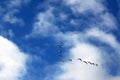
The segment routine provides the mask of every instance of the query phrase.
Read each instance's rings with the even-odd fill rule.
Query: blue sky
[[[119,63],[120,57],[120,21],[119,17],[120,17],[120,0],[1,0],[0,3],[0,80],[120,80],[120,61]],[[58,50],[56,44],[60,44],[62,46],[61,50],[64,57],[65,63],[61,62],[61,59],[58,54]],[[98,64],[99,66],[95,66],[76,60],[80,58],[84,61],[89,61]],[[70,58],[73,61],[69,61]]]

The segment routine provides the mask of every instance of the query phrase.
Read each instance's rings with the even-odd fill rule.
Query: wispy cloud
[[[65,34],[58,34],[57,38],[59,36],[60,36],[58,39],[61,37],[66,40],[63,40],[67,46],[73,45],[71,46],[73,47],[69,49],[68,52],[71,52],[67,55],[72,56],[73,61],[72,63],[68,62],[64,63],[60,66],[64,73],[62,73],[56,77],[54,77],[58,80],[80,80],[78,79],[85,80],[112,80],[119,79],[120,74],[118,72],[116,76],[111,76],[113,75],[109,73],[109,70],[107,66],[105,66],[106,61],[111,61],[111,59],[105,58],[111,56],[109,52],[108,54],[108,50],[106,50],[105,46],[102,48],[98,46],[94,45],[94,43],[90,43],[88,42],[90,38],[93,38],[95,40],[100,41],[100,43],[105,43],[112,47],[115,51],[116,52],[110,52],[114,54],[114,58],[117,52],[117,56],[119,56],[119,48],[120,44],[118,40],[117,42],[115,35],[112,34],[112,32],[106,32],[117,28],[116,22],[114,18],[111,14],[107,12],[107,10],[102,4],[102,3],[96,0],[90,0],[90,2],[88,2],[84,0],[78,1],[80,0],[68,0],[70,1],[65,1],[68,6],[72,9],[75,14],[75,15],[79,15],[83,14],[87,16],[89,14],[93,14],[95,17],[91,18],[94,19],[97,21],[94,21],[96,23],[92,23],[93,26],[90,24],[88,24],[89,28],[86,29],[81,32],[72,32]],[[83,59],[88,61],[92,61],[99,64],[99,67],[95,67],[87,65],[81,63],[76,60],[77,57],[79,57]],[[109,63],[114,65],[114,61],[113,61]],[[120,60],[120,58],[117,58],[117,61]],[[120,63],[116,63],[116,64],[120,64]],[[97,20],[96,20],[96,16],[97,18]],[[111,24],[108,24],[109,23]],[[106,54],[108,55],[105,55]]]
[[[37,20],[34,24],[33,29],[30,35],[34,36],[38,35],[47,36],[47,37],[52,36],[58,43],[58,41],[62,41],[65,45],[65,49],[67,49],[65,53],[66,54],[74,60],[72,62],[68,62],[68,61],[62,64],[60,63],[57,64],[61,69],[64,72],[58,72],[57,75],[52,75],[51,74],[48,77],[52,76],[53,77],[54,76],[54,80],[116,80],[120,79],[120,73],[116,71],[116,75],[114,77],[113,75],[109,73],[111,69],[109,68],[109,65],[112,65],[114,65],[114,61],[109,58],[112,56],[117,59],[115,60],[119,63],[115,63],[118,65],[118,70],[120,70],[119,68],[120,63],[119,62],[120,58],[117,56],[120,56],[119,50],[120,44],[115,35],[112,34],[112,30],[116,30],[117,28],[117,22],[112,14],[110,14],[105,6],[102,1],[98,0],[90,0],[89,2],[86,0],[63,0],[63,5],[67,6],[72,11],[73,15],[78,16],[85,16],[85,18],[89,19],[89,22],[84,24],[88,25],[86,26],[77,26],[78,28],[82,28],[82,31],[61,31],[59,25],[56,25],[54,19],[56,18],[52,12],[55,10],[51,9],[53,10],[48,10],[45,12],[41,13],[37,16]],[[83,60],[90,61],[94,62],[99,64],[99,67],[96,67],[84,64],[77,60],[78,57],[82,58]],[[107,47],[103,45],[102,44],[102,49],[101,46],[96,46],[95,43],[91,43],[90,40],[91,38],[99,42],[99,43],[108,44],[106,45],[110,47]],[[73,20],[69,23],[76,24],[76,20],[75,19],[71,19],[73,17],[70,17],[70,19]],[[107,48],[110,49],[112,48],[114,50],[109,53],[109,50],[108,52]],[[49,80],[49,78],[48,79],[46,75],[45,77],[47,78],[44,80]],[[64,28],[68,27],[67,22],[66,25]],[[85,21],[85,19],[80,19],[80,20]],[[79,21],[79,19],[77,17],[78,23]],[[63,19],[65,18],[63,15]],[[81,23],[78,24],[82,24],[82,21]],[[105,64],[108,63],[108,65]]]
[[[16,13],[19,13],[19,10],[23,4],[27,4],[30,0],[14,0],[10,1],[4,1],[1,3],[5,6],[0,6],[1,8],[1,12],[0,10],[1,14],[0,14],[3,21],[6,22],[13,24],[18,24],[23,25],[23,23],[24,23],[22,19],[17,16],[16,17]]]
[[[86,0],[66,0],[68,1],[64,0],[62,1],[64,1],[66,5],[70,6],[70,7],[73,11],[73,12],[77,13],[75,12],[83,14],[84,13],[93,12],[95,14],[100,13],[105,10],[105,9],[101,3],[100,5],[100,0],[89,0],[89,2]]]
[[[24,20],[18,15],[19,13],[19,11],[23,6],[24,5],[28,4],[30,1],[31,0],[9,0],[5,1],[6,0],[0,2],[0,21],[1,19],[0,26],[0,34],[5,37],[12,38],[14,34],[14,32],[12,28],[13,27],[9,28],[9,29],[7,28],[11,26],[9,25],[8,27],[7,25],[8,23],[13,25],[17,25],[17,28],[19,26],[23,26],[24,24]]]
[[[26,61],[28,56],[24,53],[20,51],[20,49],[12,42],[1,36],[0,37],[0,48],[1,46],[0,51],[0,80],[19,80],[21,77],[22,79],[22,77],[26,72]]]
[[[96,0],[90,0],[89,2],[86,0],[67,0],[69,1],[64,0],[65,4],[70,7],[70,8],[73,12],[75,15],[85,15],[85,16],[89,15],[93,15],[94,16],[90,18],[90,22],[89,23],[94,26],[95,25],[95,27],[100,27],[98,28],[105,29],[110,30],[114,28],[114,29],[118,27],[116,27],[117,25],[116,19],[115,21],[113,14],[112,16],[109,12],[108,12],[106,7],[104,5],[104,1]],[[96,24],[98,25],[96,26],[95,24]],[[96,23],[97,22],[98,22],[100,23]],[[88,18],[89,20],[89,17]]]
[[[53,10],[54,9],[50,8],[48,10],[44,12],[40,12],[37,16],[37,18],[34,24],[33,23],[33,27],[32,34],[31,32],[28,36],[27,34],[26,37],[34,37],[38,35],[40,35],[46,37],[47,35],[47,37],[51,35],[51,36],[57,32],[58,28],[58,27],[54,25],[54,22],[55,18],[52,12]]]
[[[114,36],[107,33],[104,33],[104,31],[101,31],[99,34],[99,31],[95,33],[93,32],[95,31],[87,30],[89,33],[93,33],[93,35],[91,35],[87,33],[82,32],[76,33],[73,32],[65,34],[59,34],[59,39],[61,36],[63,40],[61,41],[65,42],[66,47],[67,46],[71,46],[72,44],[72,48],[71,48],[67,51],[70,52],[66,55],[73,56],[70,58],[74,60],[70,63],[71,62],[62,63],[64,64],[60,66],[64,73],[62,73],[56,77],[55,78],[59,80],[80,80],[78,79],[87,80],[113,80],[117,78],[113,76],[106,70],[107,68],[108,67],[104,64],[108,63],[108,61],[111,61],[110,64],[114,64],[115,63],[108,57],[110,57],[112,52],[110,53],[108,53],[108,50],[104,49],[107,47],[103,46],[101,46],[105,48],[101,48],[101,47],[95,45],[92,43],[87,42],[90,38],[94,37],[94,40],[100,40],[101,43],[105,43],[109,45],[115,49],[117,51],[113,53],[115,59],[116,55],[115,57],[116,53],[117,53],[118,57],[120,55],[119,52],[119,47],[117,46],[120,46],[118,41],[116,40]],[[77,58],[82,58],[83,60],[90,61],[94,62],[99,64],[99,67],[96,67],[84,64],[77,60]],[[118,61],[120,58],[117,58],[116,60]],[[116,62],[115,64],[120,64],[120,63]],[[95,35],[99,35],[97,36],[95,38]],[[119,75],[119,74],[120,73],[116,74]],[[88,75],[90,76],[87,76]]]
[[[14,33],[12,29],[7,29],[9,30],[4,29],[2,25],[0,28],[0,32],[1,36],[3,36],[9,38],[13,38],[14,37]]]
[[[3,17],[4,22],[9,22],[7,23],[15,24],[20,23],[18,24],[23,25],[23,23],[22,19],[16,17],[15,14],[15,13],[19,11],[16,10],[11,11],[13,12],[9,12],[3,16]]]
[[[116,39],[115,35],[108,33],[105,32],[96,28],[92,28],[94,29],[87,30],[87,35],[85,36],[89,37],[93,38],[91,37],[96,38],[102,42],[106,43],[110,46],[115,49],[117,49],[118,52],[119,50],[120,46],[119,48],[120,44]]]

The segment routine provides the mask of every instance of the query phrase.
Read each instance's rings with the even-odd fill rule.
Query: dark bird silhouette
[[[62,50],[58,50],[58,53],[62,53]]]
[[[91,65],[95,65],[95,63],[89,62],[87,62]]]
[[[88,61],[89,64],[93,64],[92,63]]]
[[[62,57],[64,56],[60,54],[59,56]]]
[[[62,46],[58,44],[57,45],[58,48],[62,48]]]
[[[69,61],[72,61],[72,59],[69,59]]]
[[[97,66],[98,66],[98,64],[94,64]]]
[[[95,63],[91,63],[91,65],[95,65]]]
[[[81,57],[80,59],[79,57],[78,60],[82,61]]]
[[[87,64],[88,64],[87,61],[82,61]]]

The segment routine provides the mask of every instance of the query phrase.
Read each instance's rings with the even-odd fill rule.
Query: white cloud
[[[67,5],[71,7],[70,8],[74,11],[73,12],[77,13],[75,12],[82,13],[86,13],[84,12],[90,11],[96,14],[97,13],[99,13],[105,10],[105,9],[102,4],[101,5],[99,0],[88,0],[90,1],[86,0],[66,0],[68,1],[64,0]]]
[[[116,38],[113,34],[107,33],[103,31],[96,28],[91,28],[93,29],[87,30],[86,36],[91,37],[93,37],[103,42],[107,43],[107,44],[115,49],[117,49],[118,52],[120,49],[120,44],[116,39]]]
[[[71,48],[66,52],[70,52],[66,54],[74,60],[71,62],[66,62],[61,65],[60,66],[61,70],[63,70],[63,73],[59,73],[59,75],[55,75],[55,80],[118,80],[120,79],[120,75],[118,72],[116,76],[114,76],[107,71],[108,69],[108,68],[105,63],[106,61],[110,61],[111,65],[112,64],[115,62],[108,58],[109,57],[111,56],[106,49],[106,48],[103,44],[103,48],[101,48],[97,46],[96,47],[93,43],[87,42],[91,38],[95,39],[101,42],[101,43],[105,43],[109,45],[115,51],[112,56],[117,57],[114,55],[120,56],[119,52],[120,48],[120,44],[116,38],[111,32],[107,33],[107,30],[116,29],[116,22],[113,16],[107,12],[107,10],[102,3],[97,0],[89,0],[91,1],[83,0],[66,0],[68,1],[63,0],[66,2],[66,5],[70,6],[71,10],[77,15],[84,14],[89,14],[89,12],[93,14],[97,19],[95,19],[95,23],[91,23],[95,26],[91,26],[91,24],[90,24],[87,25],[91,27],[86,29],[82,32],[74,32],[58,33],[58,35],[56,35],[58,41],[60,38],[66,46]],[[99,67],[90,66],[80,62],[76,59],[79,57],[82,58],[84,60],[94,62],[99,64]],[[117,59],[115,59],[119,62],[114,64],[116,64],[120,65],[118,57]],[[93,18],[94,20],[94,17]]]
[[[68,48],[67,54],[69,57],[70,55],[73,60],[72,62],[66,62],[61,65],[60,66],[60,67],[63,71],[63,73],[59,73],[59,75],[55,75],[55,80],[115,80],[119,79],[119,75],[120,74],[117,74],[118,76],[113,76],[107,72],[105,65],[105,61],[108,60],[109,55],[108,51],[99,47],[94,45],[95,44],[85,42],[90,38],[95,35],[99,35],[99,37],[94,37],[94,39],[96,39],[100,40],[100,41],[110,45],[111,46],[116,50],[119,51],[120,50],[116,47],[113,46],[119,46],[119,42],[115,39],[115,36],[108,34],[103,31],[96,31],[96,33],[94,32],[94,28],[92,32],[92,30],[86,30],[89,32],[87,33],[82,32],[76,33],[73,32],[65,34],[60,34],[56,36],[64,40],[61,41],[65,41],[64,42],[66,46],[71,46],[72,44],[72,46],[69,50]],[[99,67],[91,66],[92,65],[87,65],[77,60],[77,58],[80,58],[86,61],[89,61],[99,64]],[[93,35],[90,36],[88,33],[92,33]],[[103,55],[105,54],[108,54],[107,56]],[[119,56],[120,54],[116,54]],[[120,64],[120,63],[116,63],[116,64]],[[111,64],[113,64],[112,61]],[[118,53],[120,52],[116,52]],[[97,33],[98,32],[100,33]]]
[[[120,76],[115,76],[117,77],[113,77],[110,79],[108,80],[120,80]]]
[[[0,35],[1,35],[8,38],[13,38],[14,37],[14,33],[12,29],[5,30],[2,26],[0,28],[1,32],[0,30]]]
[[[23,4],[27,4],[30,0],[12,0],[8,1],[3,1],[5,5],[6,6],[0,6],[2,10],[1,12],[0,10],[2,17],[3,21],[6,22],[13,24],[18,24],[23,25],[23,22],[21,18],[18,18],[18,16],[16,16],[16,13],[18,13],[20,8],[21,8]]]
[[[68,17],[66,14],[62,13],[59,14],[61,20],[66,20]]]
[[[0,72],[0,80],[18,80],[25,74],[26,70],[25,66],[27,57],[28,56],[24,54],[26,53],[21,52],[17,46],[15,44],[1,36],[0,37],[0,69],[1,67]]]
[[[68,5],[73,12],[74,13],[76,14],[74,15],[82,15],[80,14],[87,15],[91,14],[95,16],[89,20],[91,21],[89,23],[92,25],[97,24],[97,27],[104,29],[106,29],[107,27],[108,30],[117,29],[117,22],[112,14],[110,14],[107,10],[107,9],[103,3],[103,1],[101,0],[102,1],[98,0],[88,0],[90,1],[84,0],[66,0],[68,1],[64,0],[62,1],[64,1],[66,5]],[[75,23],[76,22],[73,18],[72,21],[72,23]]]
[[[30,35],[26,35],[26,37],[28,37],[32,36],[33,37],[37,35],[40,35],[46,37],[44,36],[49,36],[54,34],[55,32],[56,34],[57,28],[54,24],[54,15],[52,13],[52,8],[48,9],[47,11],[39,13],[37,17],[37,19],[33,26],[33,29],[31,34]]]
[[[105,75],[104,70],[105,69],[101,67],[102,61],[98,59],[102,56],[98,55],[101,53],[99,49],[96,47],[92,45],[84,43],[77,43],[75,47],[72,48],[70,53],[72,56],[73,61],[72,63],[68,62],[64,63],[66,64],[61,65],[61,67],[64,72],[64,73],[58,76],[57,78],[59,78],[56,80],[105,80],[103,79],[108,80],[104,77],[103,76]],[[99,63],[99,67],[91,66],[92,65],[87,65],[83,63],[82,63],[76,59],[79,57],[87,61],[96,62],[94,63]]]
[[[100,25],[102,26],[106,26],[112,29],[116,29],[115,28],[117,29],[117,22],[114,17],[114,16],[106,12],[107,13],[104,13],[100,15],[101,19],[101,21]]]
[[[3,16],[3,20],[6,22],[13,24],[21,23],[19,24],[22,25],[23,25],[23,23],[22,19],[18,18],[15,16],[13,15],[18,11],[11,11],[13,12],[9,12]]]
[[[8,35],[11,39],[14,35],[14,34],[12,30],[10,28],[8,31]]]
[[[117,29],[117,20],[116,22],[113,16],[114,15],[109,14],[107,11],[107,10],[102,3],[102,1],[96,0],[89,0],[91,1],[83,0],[62,0],[64,1],[66,5],[70,6],[70,7],[74,13],[79,13],[75,15],[85,14],[87,15],[90,10],[92,14],[93,12],[93,15],[95,16],[88,20],[86,24],[84,20],[84,19],[79,20],[81,19],[75,20],[76,19],[71,19],[71,24],[76,25],[83,24],[83,23],[87,25],[85,27],[91,27],[91,25],[92,25],[101,29],[106,29],[110,30]],[[42,12],[37,15],[37,19],[33,25],[33,27],[32,32],[28,35],[25,36],[27,37],[39,35],[46,36],[54,36],[52,35],[60,32],[60,28],[59,27],[55,25],[55,19],[56,21],[54,14],[53,15],[54,8],[52,8],[54,7],[50,8],[44,12]],[[66,18],[67,20],[68,15],[66,14],[60,14],[60,18],[63,22]],[[80,27],[84,27],[84,24],[83,26],[78,26]]]
[[[6,3],[7,5],[6,6],[10,8],[17,8],[21,7],[22,4],[26,4],[31,0],[13,0],[11,1],[7,1]]]

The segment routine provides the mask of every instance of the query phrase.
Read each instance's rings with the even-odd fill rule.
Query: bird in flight
[[[60,54],[59,56],[62,57],[64,56]]]
[[[89,65],[90,64],[92,63],[88,61]]]
[[[82,61],[81,57],[80,59],[79,57],[78,60]]]
[[[95,65],[95,63],[91,63],[91,65]]]
[[[97,66],[98,66],[98,64],[94,64]]]
[[[58,48],[62,48],[62,46],[58,44],[57,45]]]
[[[72,59],[69,59],[69,61],[72,61]]]
[[[82,61],[87,64],[88,64],[87,61]]]

